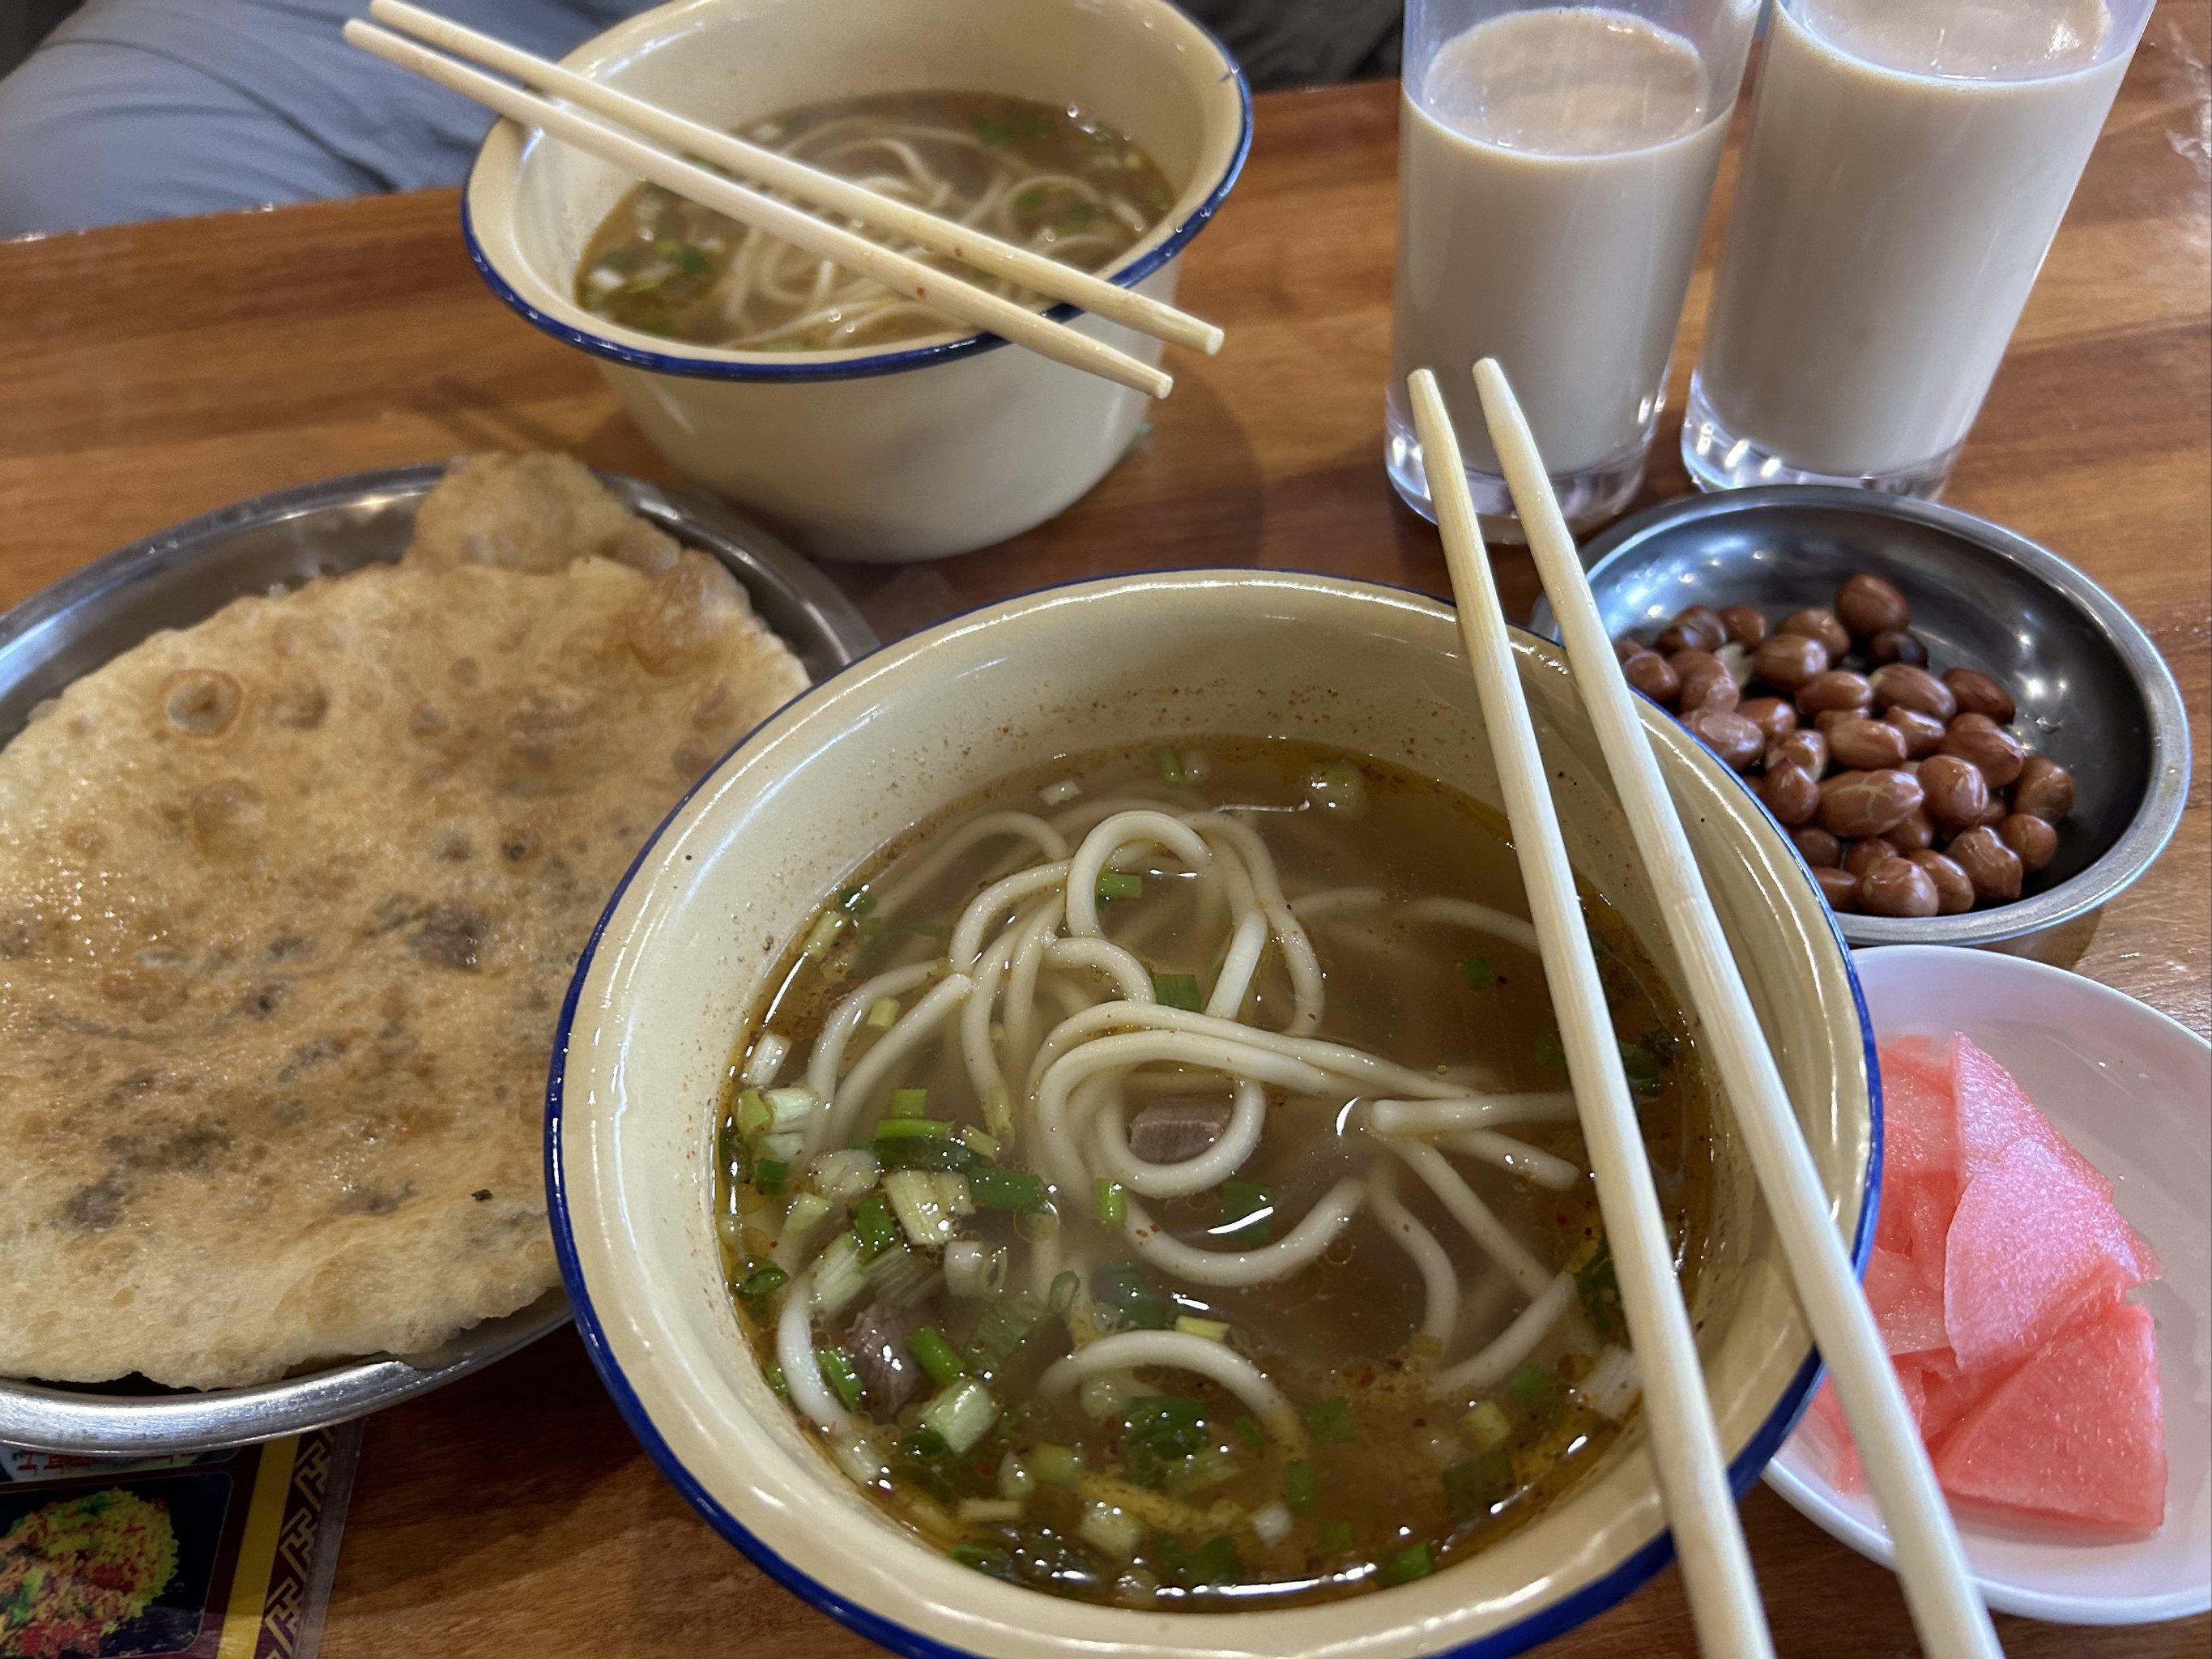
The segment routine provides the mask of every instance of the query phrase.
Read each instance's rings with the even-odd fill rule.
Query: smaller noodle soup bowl
[[[1451,611],[1415,594],[1316,575],[1199,572],[1121,578],[1045,591],[957,619],[883,650],[811,690],[757,730],[673,814],[618,890],[571,987],[549,1092],[548,1170],[556,1243],[580,1331],[620,1409],[664,1470],[712,1523],[781,1583],[866,1635],[908,1655],[1224,1656],[1507,1654],[1571,1626],[1629,1592],[1668,1559],[1662,1514],[1640,1424],[1548,1510],[1492,1545],[1413,1583],[1316,1605],[1258,1612],[1149,1612],[1063,1600],[958,1566],[872,1506],[799,1427],[757,1367],[723,1280],[712,1212],[717,1097],[741,1026],[785,951],[838,886],[896,837],[1009,773],[1168,733],[1290,737],[1389,760],[1496,807],[1501,796]],[[1797,1111],[1838,1226],[1863,1259],[1870,1232],[1880,1130],[1868,1031],[1847,957],[1802,864],[1749,794],[1694,741],[1656,708],[1644,715]],[[1805,1403],[1818,1363],[1724,1100],[1717,1104],[1713,1237],[1692,1310],[1723,1441],[1739,1491],[1754,1479]],[[1669,983],[1681,982],[1590,730],[1554,648],[1522,634],[1515,644],[1577,872],[1620,911]]]
[[[1094,486],[1135,440],[1148,397],[989,337],[959,331],[884,346],[834,351],[738,351],[662,338],[599,318],[575,301],[574,283],[585,246],[635,179],[581,150],[503,120],[486,137],[464,193],[464,235],[479,270],[499,297],[551,337],[595,356],[632,418],[672,464],[702,485],[779,520],[809,551],[828,556],[890,562],[946,556],[1005,539],[1056,514]],[[1249,144],[1250,103],[1241,74],[1214,38],[1164,0],[674,0],[596,37],[562,60],[569,69],[714,125],[734,129],[797,106],[858,94],[934,90],[990,92],[1078,108],[1134,140],[1163,169],[1176,196],[1162,219],[1101,274],[1155,299],[1173,301],[1183,247],[1210,220],[1233,184]],[[1151,364],[1160,360],[1160,342],[1064,305],[1050,314]]]

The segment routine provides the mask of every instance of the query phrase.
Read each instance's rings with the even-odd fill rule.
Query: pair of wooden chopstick
[[[971,325],[1069,366],[1162,398],[1174,384],[1167,373],[1028,307],[940,271],[640,138],[638,134],[885,233],[896,234],[1053,299],[1067,301],[1154,337],[1214,353],[1224,338],[1219,328],[1148,296],[933,215],[642,100],[401,0],[370,0],[371,15],[398,30],[568,100],[575,109],[509,84],[358,18],[346,21],[343,33],[349,43],[472,100],[525,126],[534,126],[640,177]]]
[[[1829,1212],[1819,1178],[1604,627],[1530,429],[1500,365],[1486,358],[1474,370],[1487,425],[1545,589],[1560,621],[1568,659],[1687,981],[1691,1001],[1712,1049],[1817,1343],[1829,1367],[1893,1541],[1902,1586],[1926,1652],[1935,1659],[1993,1659],[2002,1652],[1876,1327]],[[1424,368],[1410,377],[1414,418],[1468,647],[1538,931],[1651,1423],[1654,1458],[1704,1654],[1743,1659],[1772,1651],[1614,1036],[1455,434],[1433,374]]]

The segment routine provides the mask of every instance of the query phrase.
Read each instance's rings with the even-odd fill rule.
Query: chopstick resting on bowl
[[[369,15],[401,32],[551,94],[757,184],[781,191],[884,233],[898,235],[1054,300],[1066,301],[1163,341],[1216,354],[1225,337],[1221,328],[1146,295],[890,197],[642,100],[403,0],[370,0]]]
[[[1170,374],[1036,311],[963,282],[652,144],[626,131],[490,76],[360,19],[350,19],[342,31],[349,43],[470,99],[522,125],[532,126],[644,179],[866,277],[964,323],[1056,361],[1158,398],[1165,398],[1174,384]]]
[[[1649,1163],[1499,600],[1487,562],[1455,435],[1432,373],[1422,368],[1409,378],[1413,412],[1468,650],[1531,908],[1616,1273],[1629,1334],[1647,1405],[1653,1459],[1702,1651],[1710,1659],[1759,1659],[1773,1650],[1745,1544],[1687,1312],[1683,1304]]]
[[[1546,592],[1558,618],[1573,678],[1596,733],[1687,983],[1690,1006],[1706,1034],[1817,1345],[1829,1369],[1895,1548],[1898,1574],[1912,1617],[1929,1659],[1992,1659],[2002,1651],[1887,1352],[1831,1214],[1815,1169],[1602,622],[1528,425],[1500,365],[1485,358],[1474,371],[1492,441]]]

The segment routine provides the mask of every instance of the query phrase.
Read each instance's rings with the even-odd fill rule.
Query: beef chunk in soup
[[[885,1416],[893,1415],[904,1407],[923,1384],[922,1371],[908,1350],[908,1340],[925,1321],[915,1310],[884,1303],[873,1303],[859,1315],[841,1345],[865,1387],[871,1403]]]
[[[1153,1164],[1183,1163],[1206,1152],[1218,1140],[1231,1118],[1231,1108],[1227,1101],[1204,1097],[1178,1096],[1160,1099],[1138,1110],[1129,1121],[1128,1137],[1132,1154],[1140,1161]]]

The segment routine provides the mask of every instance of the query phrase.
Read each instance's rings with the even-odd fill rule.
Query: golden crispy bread
[[[432,1346],[470,1323],[524,1306],[556,1282],[540,1173],[541,1102],[558,1006],[587,933],[628,860],[686,785],[752,724],[804,685],[805,673],[720,564],[690,551],[661,559],[587,475],[550,507],[531,481],[568,471],[530,457],[459,467],[423,506],[422,556],[234,603],[199,626],[155,636],[72,685],[0,754],[0,1373],[85,1382],[130,1374],[198,1388],[264,1380],[313,1359]],[[562,545],[660,566],[658,576],[600,556],[557,561]]]

